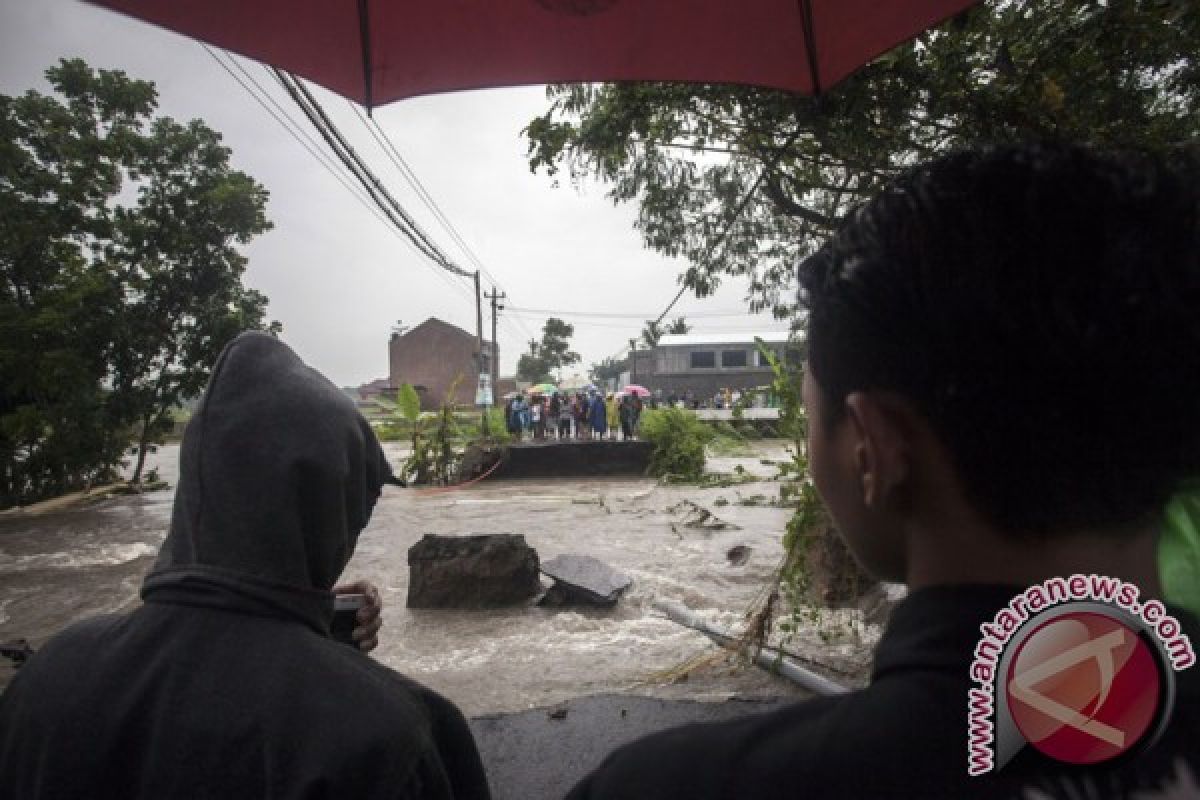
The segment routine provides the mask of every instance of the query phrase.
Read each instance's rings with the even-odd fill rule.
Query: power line
[[[294,121],[284,112],[287,121],[277,113],[252,89],[208,46],[202,43],[202,47],[225,72],[229,74],[250,97],[256,101],[286,132],[312,156],[360,202],[367,202],[354,187],[343,175],[337,172],[321,153],[302,140],[296,130],[312,141]],[[274,104],[278,107],[273,98],[250,76],[242,70],[243,74]],[[233,64],[241,69],[235,60],[231,58]]]
[[[413,243],[403,236],[389,220],[344,175],[336,170],[331,159],[320,151],[319,144],[291,117],[265,88],[260,84],[231,55],[228,60],[257,88],[257,92],[230,69],[214,50],[205,45],[200,44],[211,57],[253,99],[299,144],[367,210],[385,225],[393,234],[413,248]],[[465,288],[448,280],[441,271],[435,269],[435,274],[452,289],[470,298]],[[264,102],[263,97],[270,101],[278,113]],[[301,139],[300,135],[304,136],[312,146]],[[420,255],[425,255],[423,251],[417,250]]]
[[[649,321],[655,313],[574,311],[547,309],[539,309],[516,307],[509,306],[510,311],[519,314],[541,314],[565,317],[577,317],[607,319],[624,319]],[[747,312],[743,310],[681,312],[681,316],[695,319],[746,316]]]
[[[276,68],[271,68],[277,79],[305,114],[329,147],[361,184],[371,198],[392,222],[427,258],[446,271],[461,277],[473,278],[473,274],[452,263],[384,186],[349,144],[302,82]]]
[[[706,264],[711,264],[715,258],[715,254],[718,249],[724,246],[733,227],[753,196],[758,190],[768,173],[776,167],[789,148],[799,136],[801,129],[797,128],[774,154],[769,163],[765,164],[751,187],[745,192],[711,251],[712,255],[707,259]],[[679,300],[688,288],[685,279],[684,285],[655,321],[656,326],[662,321]]]
[[[354,114],[374,139],[376,143],[416,193],[418,197],[471,263],[499,290],[504,290],[498,279],[490,272],[438,204],[414,170],[376,119],[365,117],[355,104],[347,102]],[[522,320],[516,319],[526,335],[536,336]],[[510,329],[513,323],[507,322]]]

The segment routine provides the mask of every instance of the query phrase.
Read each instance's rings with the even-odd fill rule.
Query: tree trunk
[[[143,425],[139,441],[138,448],[137,460],[133,474],[131,478],[131,483],[135,484],[139,482],[145,461],[146,452],[149,436],[149,420],[144,418]]]

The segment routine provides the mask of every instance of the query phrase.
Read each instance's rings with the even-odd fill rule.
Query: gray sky
[[[30,88],[47,90],[42,71],[62,57],[81,57],[93,67],[123,69],[133,77],[155,81],[160,94],[159,113],[182,119],[200,118],[224,135],[236,165],[270,190],[268,216],[276,226],[245,249],[250,262],[244,282],[270,297],[269,315],[283,323],[285,339],[310,363],[340,385],[354,385],[387,374],[387,338],[397,319],[412,326],[433,315],[474,332],[475,316],[471,282],[442,273],[370,213],[277,123],[193,40],[72,0],[0,0],[0,94],[18,94]],[[614,206],[597,183],[578,189],[529,172],[520,128],[548,107],[543,86],[456,93],[402,101],[376,110],[375,118],[488,271],[498,280],[512,307],[657,316],[679,289],[675,278],[685,265],[644,249],[633,225],[635,207]],[[314,86],[314,92],[362,157],[428,233],[457,263],[473,268],[374,141],[346,101]],[[688,293],[669,315],[729,313],[690,320],[697,330],[778,330],[785,327],[766,315],[748,316],[744,280],[728,280],[715,296],[700,300]],[[580,369],[620,350],[641,328],[642,320],[557,315],[576,325],[573,347],[584,357]],[[502,373],[509,374],[549,314],[505,313],[499,329]],[[260,65],[242,59],[241,64],[299,122],[303,116]],[[491,325],[485,311],[485,338]]]

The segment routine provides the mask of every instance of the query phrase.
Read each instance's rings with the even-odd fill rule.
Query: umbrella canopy
[[[521,396],[521,392],[516,391],[512,391],[503,395],[501,399],[507,400],[511,400],[517,397]]]
[[[649,396],[651,392],[643,386],[635,384],[630,384],[623,387],[622,391],[629,394],[634,394],[643,397]]]
[[[529,387],[527,391],[531,394],[551,394],[559,390],[557,388],[554,384],[548,383],[542,383]]]
[[[750,84],[812,94],[828,88],[888,49],[972,5],[978,0],[752,0],[687,0],[541,0],[521,2],[366,0],[339,2],[328,0],[90,0],[105,6],[293,72],[370,108],[406,97],[454,90],[539,83],[644,80]]]

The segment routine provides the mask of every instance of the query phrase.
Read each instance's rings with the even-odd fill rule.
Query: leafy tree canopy
[[[248,176],[232,169],[220,135],[197,120],[185,124],[153,115],[158,99],[153,85],[116,71],[94,70],[81,60],[65,60],[46,73],[54,95],[30,91],[18,97],[0,96],[0,463],[0,506],[37,499],[102,478],[118,463],[132,431],[143,446],[171,429],[171,409],[201,391],[219,351],[238,331],[262,327],[267,298],[240,283],[246,262],[235,246],[270,228],[265,215],[266,191]]]
[[[648,320],[644,326],[641,335],[641,341],[645,344],[647,348],[652,348],[656,346],[663,333],[661,326],[657,321],[652,320]]]
[[[551,317],[544,324],[541,342],[530,340],[530,353],[523,354],[518,361],[517,370],[517,377],[522,380],[536,383],[553,381],[555,372],[580,361],[580,355],[570,349],[570,339],[574,332],[574,326],[560,319]]]
[[[772,308],[779,317],[790,316],[793,265],[820,245],[841,217],[904,168],[952,148],[1035,138],[1081,141],[1108,146],[1161,150],[1197,139],[1200,127],[1200,6],[1192,0],[990,0],[879,58],[819,99],[741,86],[646,83],[550,86],[550,109],[527,125],[530,167],[554,175],[563,167],[573,181],[596,177],[609,185],[613,201],[639,203],[638,227],[648,248],[691,262],[681,280],[699,296],[709,295],[726,276],[747,276],[751,311]]]
[[[689,333],[693,327],[687,323],[685,318],[681,316],[673,321],[666,329],[666,333],[676,335],[680,335]]]
[[[629,358],[620,359],[609,357],[594,365],[589,370],[589,378],[598,385],[606,385],[608,381],[619,378],[621,374],[629,369]]]

